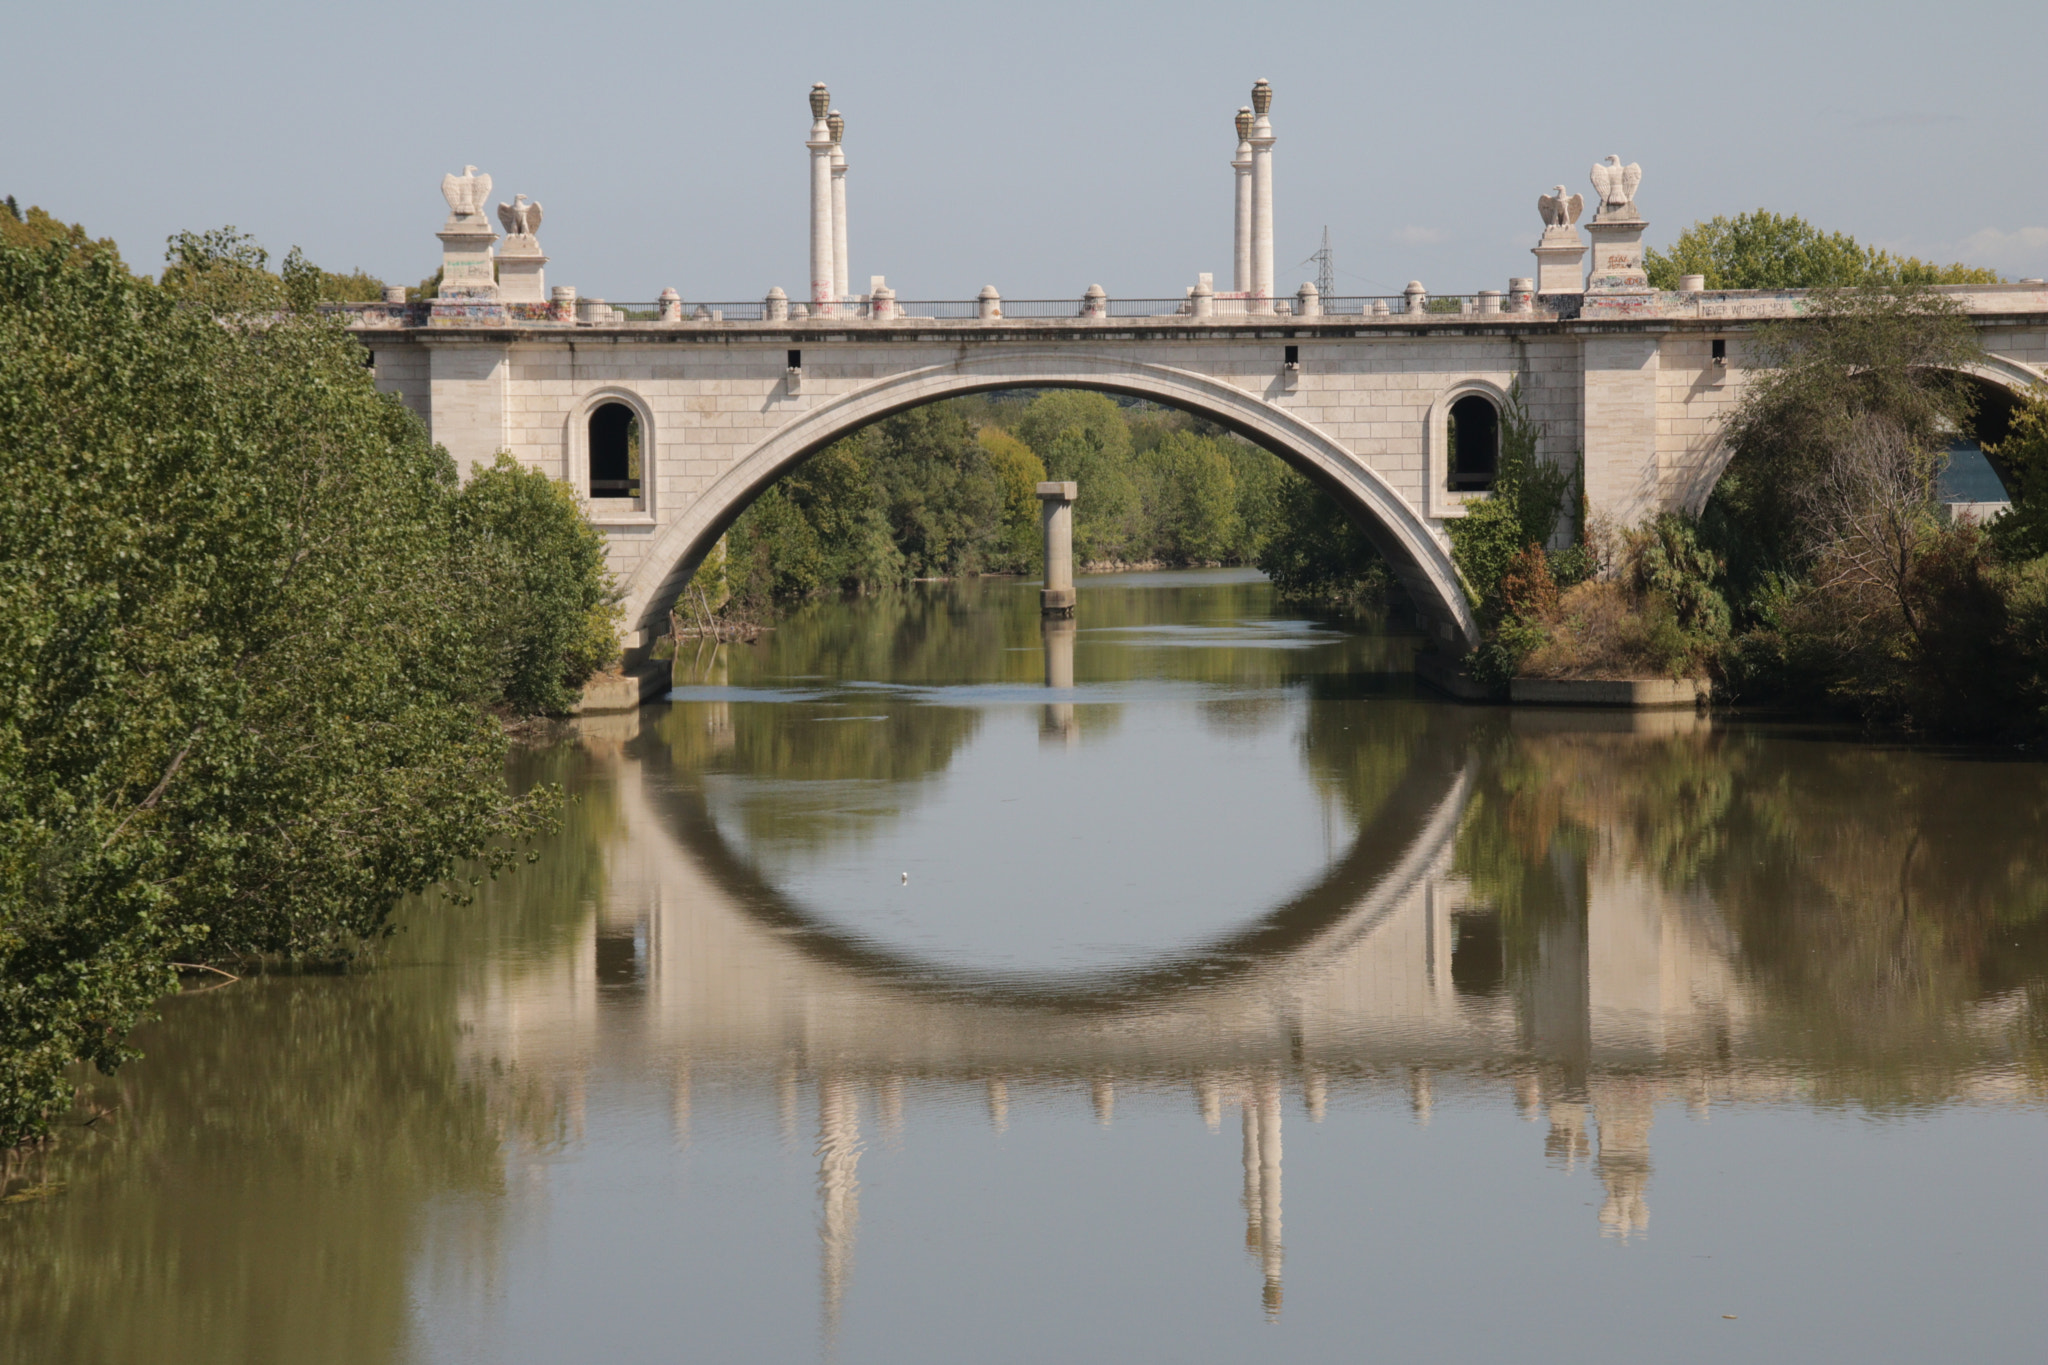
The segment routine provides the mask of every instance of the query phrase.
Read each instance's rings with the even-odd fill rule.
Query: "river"
[[[2048,1342],[2048,1122],[2048,771],[2041,765],[1734,718],[1466,708],[1417,692],[1398,628],[1314,621],[1278,608],[1256,574],[1212,571],[1084,578],[1073,629],[1041,630],[1033,584],[982,580],[804,609],[756,644],[685,649],[669,703],[589,722],[514,758],[515,783],[558,782],[575,798],[536,860],[460,901],[420,900],[367,970],[251,978],[173,997],[138,1040],[147,1058],[88,1086],[87,1119],[15,1182],[62,1182],[57,1196],[0,1206],[0,1354],[40,1362],[1088,1361],[1409,1359],[1558,1361],[2031,1358]]]

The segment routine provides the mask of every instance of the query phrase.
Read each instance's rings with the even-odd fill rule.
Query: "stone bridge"
[[[1287,299],[1272,294],[1272,90],[1262,81],[1239,119],[1234,289],[1218,292],[1205,274],[1178,299],[1116,300],[1094,285],[1073,300],[1006,302],[992,286],[971,301],[901,302],[879,275],[857,296],[847,286],[844,127],[819,86],[813,96],[810,302],[793,304],[779,287],[750,302],[687,304],[673,288],[651,303],[615,306],[543,283],[538,204],[500,204],[503,245],[482,214],[488,176],[447,176],[440,297],[349,306],[349,323],[370,351],[379,388],[402,395],[466,472],[502,450],[566,480],[587,499],[625,591],[629,651],[650,644],[689,574],[740,512],[781,475],[835,440],[895,411],[957,395],[1000,389],[1078,387],[1136,396],[1201,414],[1275,453],[1337,496],[1378,546],[1437,635],[1447,641],[1476,641],[1476,625],[1443,531],[1491,483],[1500,415],[1514,386],[1540,429],[1539,457],[1582,466],[1590,508],[1621,526],[1703,502],[1720,470],[1719,425],[1742,391],[1746,342],[1760,324],[1806,311],[1803,293],[1652,288],[1643,267],[1645,221],[1633,200],[1642,172],[1613,158],[1595,168],[1590,273],[1577,195],[1542,195],[1536,273],[1472,295],[1431,296],[1418,281],[1396,298],[1335,298],[1307,283]],[[2035,281],[1944,289],[1975,320],[1989,358],[1975,378],[2002,394],[2020,391],[2048,374],[2048,284]]]

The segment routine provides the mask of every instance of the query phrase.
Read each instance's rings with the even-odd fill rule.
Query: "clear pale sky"
[[[1233,114],[1260,75],[1275,85],[1277,281],[1290,292],[1328,224],[1343,293],[1397,292],[1411,277],[1442,293],[1500,287],[1533,269],[1537,195],[1560,181],[1584,193],[1590,164],[1611,151],[1645,168],[1638,201],[1660,246],[1697,218],[1767,206],[1902,252],[2048,277],[2048,3],[1622,4],[1025,3],[495,4],[12,4],[5,17],[10,126],[0,150],[0,191],[116,238],[133,268],[155,272],[170,232],[233,223],[281,254],[295,243],[321,264],[414,283],[437,266],[441,175],[473,162],[495,178],[494,200],[523,191],[545,204],[549,281],[617,301],[647,300],[669,285],[691,300],[752,299],[776,283],[800,298],[806,280],[807,88],[824,79],[847,120],[851,273],[857,289],[882,273],[902,298],[966,298],[992,282],[1009,298],[1076,298],[1091,282],[1123,297],[1177,296],[1205,270],[1227,288],[1231,257]]]

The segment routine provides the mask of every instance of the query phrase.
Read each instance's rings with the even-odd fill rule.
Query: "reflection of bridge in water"
[[[638,741],[639,715],[586,723],[586,742],[612,752],[622,827],[610,853],[609,895],[570,953],[539,965],[508,970],[465,1002],[469,1043],[484,1072],[555,1078],[577,1123],[583,1087],[594,1072],[667,1079],[678,1137],[688,1135],[693,1071],[774,1078],[785,1139],[794,1139],[807,1085],[816,1108],[825,1309],[829,1327],[847,1283],[857,1224],[863,1117],[895,1133],[910,1086],[976,1086],[997,1129],[1020,1097],[1084,1093],[1098,1123],[1110,1124],[1119,1092],[1184,1091],[1211,1130],[1240,1110],[1247,1247],[1260,1263],[1268,1312],[1280,1310],[1283,1111],[1292,1095],[1309,1121],[1321,1121],[1332,1091],[1398,1092],[1423,1124],[1444,1094],[1503,1094],[1530,1122],[1547,1120],[1546,1157],[1568,1168],[1590,1161],[1604,1188],[1600,1230],[1626,1238],[1647,1228],[1651,1116],[1658,1101],[1681,1100],[1699,1116],[1716,1100],[1797,1098],[1806,1084],[1758,1038],[1759,999],[1737,964],[1734,938],[1705,892],[1672,892],[1649,870],[1592,850],[1583,871],[1584,906],[1537,929],[1533,959],[1512,975],[1499,972],[1500,942],[1452,861],[1473,782],[1457,712],[1418,743],[1399,784],[1320,883],[1224,939],[1154,962],[1086,978],[977,975],[890,951],[836,931],[781,894],[726,844],[692,775],[673,771],[666,746]],[[1688,715],[1661,717],[1664,725],[1706,724]]]

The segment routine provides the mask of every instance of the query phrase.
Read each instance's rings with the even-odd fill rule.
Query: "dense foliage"
[[[1288,591],[1339,597],[1331,585],[1384,584],[1378,556],[1333,500],[1267,453],[1191,415],[1091,392],[1062,390],[941,402],[898,414],[836,443],[787,475],[752,505],[729,532],[724,571],[734,602],[752,612],[826,591],[868,591],[908,579],[1041,570],[1039,481],[1074,480],[1081,488],[1074,515],[1076,556],[1086,564],[1258,564]]]
[[[1668,252],[1652,248],[1645,256],[1651,284],[1660,289],[1676,289],[1683,274],[1701,274],[1708,289],[1807,289],[1872,286],[1999,283],[1997,271],[1955,263],[1941,265],[1861,245],[1849,234],[1824,232],[1798,217],[1760,209],[1731,218],[1718,216],[1685,229]]]
[[[514,598],[551,576],[587,585],[572,603],[574,649],[593,649],[589,583],[608,586],[563,521],[507,472],[463,496],[450,461],[399,403],[375,392],[359,346],[336,325],[298,311],[245,320],[197,286],[212,270],[256,305],[250,255],[187,270],[167,289],[131,277],[113,256],[59,244],[0,255],[0,684],[0,1145],[35,1136],[70,1093],[66,1070],[78,1059],[110,1069],[124,1058],[127,1031],[174,980],[174,961],[345,955],[382,930],[397,899],[446,879],[463,858],[503,861],[509,844],[548,815],[546,793],[515,800],[503,788],[504,730],[489,708],[535,690],[506,664],[534,656],[523,636],[560,641],[563,631]],[[500,555],[488,538],[527,543]]]

